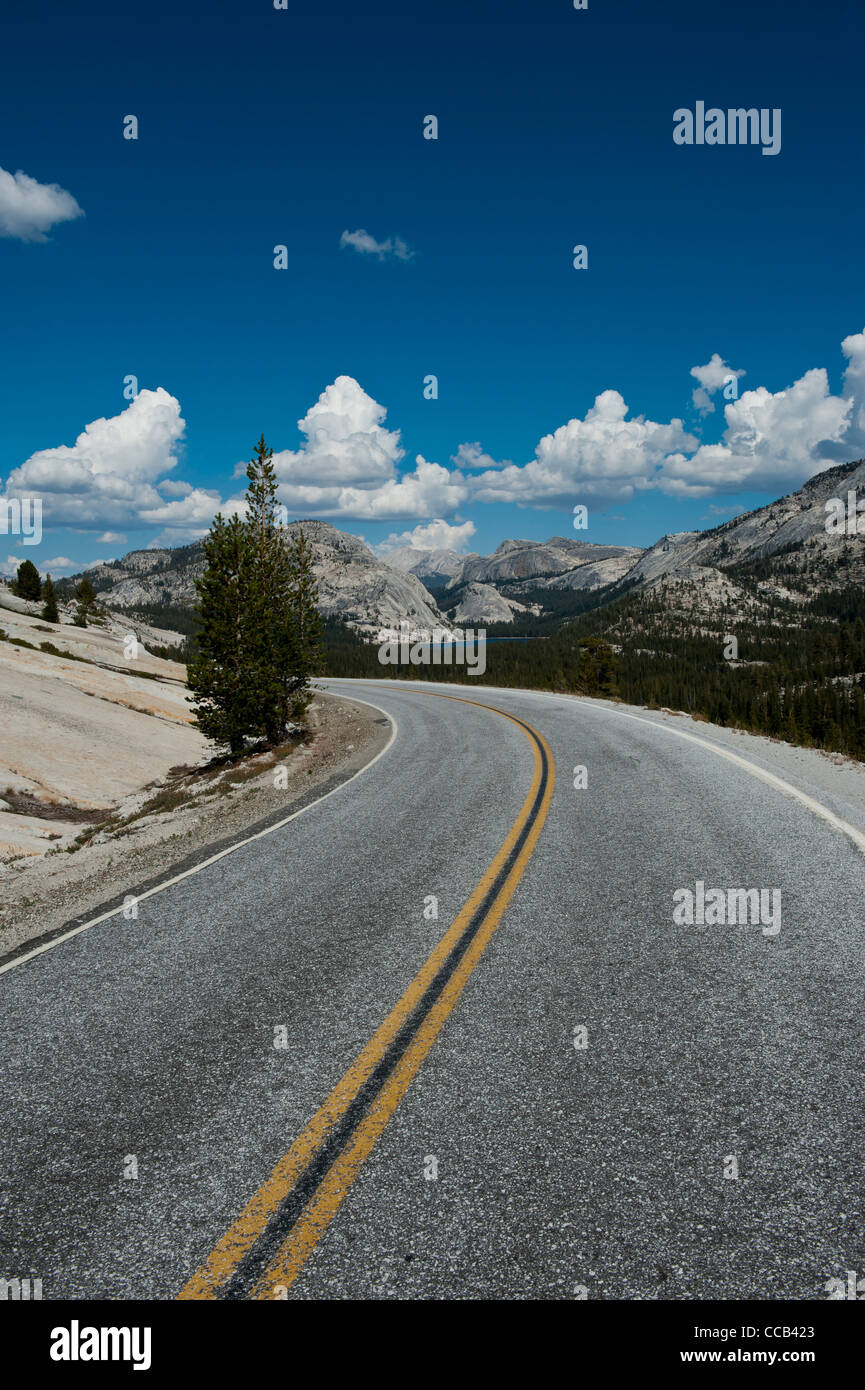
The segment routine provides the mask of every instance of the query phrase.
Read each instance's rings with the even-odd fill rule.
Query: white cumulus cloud
[[[414,470],[372,487],[326,487],[280,485],[279,498],[295,514],[375,520],[406,519],[453,513],[468,496],[465,480],[461,475],[418,455]]]
[[[575,418],[540,440],[535,459],[521,466],[511,464],[500,469],[487,471],[470,480],[473,498],[482,502],[509,502],[538,506],[566,506],[583,499],[629,499],[635,491],[649,487],[656,471],[670,451],[695,449],[699,442],[685,431],[679,418],[663,425],[641,416],[628,420],[628,407],[619,391],[602,391],[583,419]]]
[[[576,416],[539,440],[533,458],[522,464],[492,459],[477,442],[462,444],[447,467],[418,454],[407,468],[400,430],[387,428],[387,411],[350,376],[342,375],[326,387],[298,423],[302,444],[273,454],[280,500],[293,516],[415,523],[411,530],[393,531],[378,549],[465,549],[475,531],[474,521],[458,520],[468,503],[503,503],[526,507],[571,509],[575,503],[624,501],[650,489],[676,496],[705,497],[746,490],[780,495],[832,464],[865,456],[865,331],[845,337],[841,346],[846,362],[841,393],[833,395],[825,368],[812,368],[781,391],[759,386],[725,403],[722,439],[702,445],[676,417],[666,422],[634,416],[618,390],[602,391],[582,418]],[[178,401],[162,388],[143,390],[119,415],[90,423],[72,444],[39,450],[9,474],[4,488],[7,498],[42,498],[44,525],[98,532],[100,544],[121,544],[128,528],[162,528],[153,544],[177,544],[205,533],[217,509],[228,515],[245,510],[241,493],[223,503],[214,488],[196,486],[175,476],[185,428]],[[742,376],[717,354],[692,372],[710,400],[729,376]]]
[[[373,400],[352,377],[341,375],[321,393],[316,403],[298,423],[298,428],[306,437],[306,443],[297,451],[275,452],[273,462],[279,479],[289,488],[307,487],[324,488],[330,485],[369,486],[394,478],[396,464],[403,456],[399,432],[385,429],[386,409]]]
[[[56,184],[42,184],[19,169],[14,175],[0,167],[0,236],[18,239],[25,242],[45,242],[49,239],[46,234],[53,225],[75,219],[85,214],[72,194]]]
[[[468,493],[462,475],[417,455],[413,471],[398,473],[397,466],[404,457],[399,431],[385,428],[386,411],[350,376],[340,376],[320,394],[317,402],[297,424],[307,441],[300,449],[274,452],[273,462],[279,483],[279,500],[295,515],[368,519],[420,518],[452,513]]]
[[[442,549],[464,552],[476,531],[476,525],[471,521],[460,523],[450,523],[440,518],[425,524],[420,524],[409,530],[399,533],[392,533],[374,548],[377,554],[384,556],[397,549],[406,548],[416,549],[420,551]]]
[[[865,329],[863,332],[847,336],[842,342],[841,348],[848,361],[844,376],[843,396],[851,402],[848,435],[848,442],[858,452],[865,453]]]
[[[219,504],[218,493],[185,485],[177,501],[165,501],[160,478],[177,465],[177,452],[185,430],[178,401],[162,388],[144,390],[117,416],[98,419],[87,425],[73,444],[39,450],[7,476],[5,489],[7,497],[42,498],[44,525],[104,531],[105,527],[163,525],[174,540],[183,539],[206,530]]]
[[[510,464],[512,460],[497,461],[482,449],[480,442],[467,442],[460,445],[456,454],[452,456],[452,460],[458,467],[468,470],[486,470],[502,468]]]
[[[737,379],[746,374],[744,369],[732,369],[716,351],[705,365],[692,367],[689,373],[701,383],[692,393],[693,404],[703,414],[714,412],[715,406],[711,396],[727,384],[730,378]]]
[[[380,242],[363,228],[350,233],[347,229],[342,232],[340,239],[340,248],[352,247],[358,254],[375,256],[380,260],[391,258],[407,261],[413,260],[415,253],[400,236],[390,237]]]
[[[5,562],[0,562],[0,573],[10,576],[15,576],[19,567],[25,559],[30,559],[43,577],[49,572],[53,575],[63,570],[73,571],[82,568],[80,563],[64,556],[58,556],[51,559],[43,560],[26,554],[8,555]]]
[[[825,368],[812,368],[786,389],[773,393],[763,387],[744,392],[738,400],[727,404],[724,411],[726,426],[720,443],[700,446],[690,458],[678,453],[665,461],[658,483],[667,494],[699,497],[717,493],[750,490],[776,492],[786,487],[795,487],[841,459],[856,457],[849,431],[855,403],[853,397],[832,396]]]
[[[38,568],[43,577],[47,572],[55,573],[61,570],[71,570],[80,568],[80,564],[67,557],[61,556],[57,556],[52,559],[40,560],[38,564]]]

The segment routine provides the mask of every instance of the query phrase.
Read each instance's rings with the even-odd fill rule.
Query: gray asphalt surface
[[[301,1299],[392,1298],[598,1299],[825,1298],[825,1280],[865,1266],[862,1011],[865,856],[806,809],[711,753],[596,703],[479,687],[453,690],[526,718],[550,743],[558,780],[544,831],[501,924],[426,1062],[290,1294]],[[327,688],[369,699],[398,719],[399,737],[371,769],[287,826],[140,904],[137,922],[115,917],[0,976],[4,1044],[0,1080],[0,1276],[42,1277],[44,1298],[175,1298],[409,984],[492,860],[520,809],[533,775],[532,747],[517,727],[491,713],[404,689],[334,681]],[[780,888],[783,926],[774,939],[755,926],[674,926],[672,893],[701,879],[710,887]],[[424,920],[425,895],[439,898],[439,921]],[[588,789],[573,788],[574,765],[588,766]],[[137,1156],[138,1179],[123,1178],[126,1156]],[[274,1048],[275,1026],[286,1025],[288,1047]],[[587,1026],[588,1047],[574,1048],[576,1026]]]

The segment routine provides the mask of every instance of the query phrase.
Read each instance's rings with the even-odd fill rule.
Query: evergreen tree
[[[76,588],[75,595],[77,602],[77,608],[74,623],[80,627],[86,627],[88,618],[91,614],[95,605],[96,595],[89,578],[85,575]]]
[[[608,696],[615,691],[615,668],[613,651],[601,637],[593,636],[581,640],[577,680],[580,687],[586,694]]]
[[[310,679],[320,669],[322,658],[322,621],[317,607],[318,587],[313,571],[312,549],[301,526],[292,539],[288,553],[288,621],[285,632],[285,653],[281,670],[285,714],[294,718],[301,718],[311,699]]]
[[[242,751],[247,737],[264,737],[273,744],[283,740],[291,717],[301,717],[309,701],[309,680],[320,659],[320,619],[315,607],[317,592],[312,571],[312,551],[302,531],[288,545],[279,521],[276,477],[271,451],[261,436],[248,467],[247,511],[244,519],[216,517],[204,546],[206,569],[198,583],[200,627],[197,658],[188,667],[188,685],[197,698],[194,708],[196,725],[210,740],[228,745],[233,754]]]
[[[54,586],[49,572],[41,589],[43,604],[41,616],[44,622],[56,623],[59,621],[59,615]]]
[[[244,528],[250,563],[247,595],[249,634],[249,677],[262,730],[270,742],[279,743],[286,729],[285,673],[295,654],[289,607],[289,564],[284,535],[278,523],[277,480],[270,450],[262,434],[247,469],[247,512]]]
[[[218,744],[227,744],[232,754],[241,753],[246,736],[257,731],[258,725],[249,678],[250,651],[247,597],[250,565],[244,526],[236,515],[227,521],[218,513],[203,546],[205,561],[204,575],[195,583],[199,596],[200,631],[198,638],[198,656],[188,667],[187,684],[197,698],[193,706],[196,725],[207,738]]]
[[[41,582],[38,571],[33,562],[28,559],[20,564],[17,570],[16,582],[14,586],[14,591],[18,597],[30,601],[38,601],[41,594]]]

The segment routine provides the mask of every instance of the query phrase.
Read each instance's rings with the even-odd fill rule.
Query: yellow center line
[[[522,729],[533,745],[534,763],[533,781],[519,814],[497,854],[465,904],[405,992],[308,1124],[178,1296],[182,1300],[213,1300],[264,1231],[325,1140],[352,1103],[423,996],[490,889],[529,821],[542,779],[543,767],[540,746],[547,755],[548,773],[546,789],[526,839],[470,945],[345,1149],[338,1155],[249,1296],[260,1300],[284,1296],[329,1224],[420,1067],[486,947],[523,874],[545,820],[554,785],[554,764],[547,744],[536,730],[498,709],[480,702],[426,692],[404,692],[472,704],[495,713]]]

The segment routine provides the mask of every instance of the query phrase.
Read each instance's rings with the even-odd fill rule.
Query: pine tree
[[[14,590],[18,597],[30,601],[38,601],[41,594],[41,582],[38,571],[33,562],[28,559],[21,563],[18,568]]]
[[[49,572],[42,587],[41,594],[43,605],[41,616],[44,622],[56,623],[59,621],[59,615],[54,586]]]
[[[278,524],[277,482],[271,451],[261,436],[248,467],[247,511],[244,519],[216,517],[204,547],[206,566],[202,579],[197,582],[201,628],[198,639],[199,655],[188,667],[188,685],[197,698],[194,705],[196,726],[212,741],[228,745],[233,754],[241,752],[248,737],[263,737],[275,745],[284,738],[289,720],[303,714],[309,699],[309,681],[320,660],[321,622],[315,606],[317,597],[310,546],[302,532],[287,545],[285,532]]]
[[[289,583],[288,588],[289,607],[288,622],[285,633],[285,652],[282,670],[282,687],[286,714],[296,719],[302,717],[311,699],[310,679],[320,669],[322,658],[322,622],[317,607],[318,589],[313,570],[313,552],[302,527],[292,537],[288,554]]]
[[[277,481],[271,453],[262,434],[247,469],[247,512],[244,528],[250,563],[247,595],[250,651],[248,676],[263,732],[270,743],[279,743],[285,732],[288,714],[285,692],[285,672],[295,655],[289,608],[289,564],[284,534],[278,524]]]
[[[232,754],[242,753],[246,737],[259,729],[249,678],[250,651],[247,595],[250,565],[244,525],[236,515],[227,521],[218,513],[203,546],[205,561],[204,575],[195,583],[199,596],[200,631],[198,638],[198,657],[188,666],[187,685],[197,698],[193,706],[196,725],[207,738],[218,744],[227,744]]]
[[[610,646],[600,637],[593,636],[581,640],[578,670],[578,684],[585,693],[593,695],[611,695],[615,689],[615,668],[614,655]]]
[[[75,595],[77,602],[77,608],[74,623],[80,627],[86,627],[88,618],[91,614],[95,605],[96,595],[89,578],[85,575],[76,588]]]

